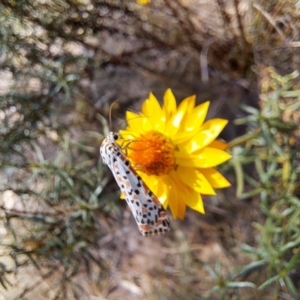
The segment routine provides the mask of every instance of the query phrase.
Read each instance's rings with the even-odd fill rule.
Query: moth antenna
[[[139,118],[146,118],[148,117],[143,115],[141,116],[137,116],[129,119],[129,120],[133,120]],[[124,120],[120,122],[117,126],[117,128],[120,128],[123,123],[127,122],[127,120]]]
[[[112,128],[112,110],[113,106],[117,103],[117,100],[116,100],[110,105],[109,112],[109,125],[110,131]]]
[[[109,112],[109,127],[111,131],[112,129],[112,110],[114,105],[116,105],[118,100],[116,100],[110,105]],[[122,121],[118,124],[117,125],[116,127],[117,129],[120,128],[123,123],[127,122],[128,121],[124,120]],[[143,117],[147,117],[145,116],[139,116],[135,117],[130,119],[133,119]]]

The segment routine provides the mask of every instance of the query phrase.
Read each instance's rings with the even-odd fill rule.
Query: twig
[[[258,4],[253,4],[253,7],[257,9],[269,22],[275,29],[280,36],[280,37],[284,39],[285,37],[283,33],[276,24],[276,22],[275,22],[270,14],[262,9],[262,7]]]
[[[209,79],[209,74],[208,67],[207,56],[209,47],[212,43],[212,41],[208,41],[203,47],[200,53],[200,63],[201,81],[204,83],[208,83]]]
[[[244,48],[247,44],[247,41],[245,36],[244,29],[240,13],[239,14],[239,10],[238,8],[239,2],[238,0],[234,0],[235,8],[238,21],[238,23],[241,34],[244,46]]]
[[[293,41],[295,42],[290,42],[286,43],[285,47],[286,46],[289,47],[296,47],[294,48],[299,47],[300,47],[300,41]]]

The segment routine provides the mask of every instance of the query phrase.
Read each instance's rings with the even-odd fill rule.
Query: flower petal
[[[230,159],[231,155],[224,151],[214,148],[207,147],[205,148],[192,154],[185,153],[177,151],[175,151],[175,155],[176,163],[177,165],[182,166],[200,168],[208,168],[216,166]]]
[[[158,183],[157,190],[155,194],[159,199],[160,203],[161,202],[165,209],[166,209],[169,203],[169,189],[168,187],[163,180],[159,180]]]
[[[135,136],[136,136],[144,132],[144,128],[147,129],[150,125],[148,118],[146,118],[144,117],[129,111],[127,111],[126,114],[126,119],[128,126],[126,129],[126,130],[133,131]],[[126,132],[122,131],[121,135],[126,134],[124,133]],[[124,138],[126,138],[125,135]]]
[[[196,193],[197,197],[197,201],[194,200],[196,199],[193,199],[194,201],[190,203],[190,199],[189,198],[187,202],[186,200],[186,204],[193,209],[203,214],[205,214],[204,206],[203,203],[201,195]]]
[[[220,133],[229,121],[222,119],[213,119],[204,123],[199,132],[191,139],[186,143],[184,144],[183,148],[186,152],[191,153],[202,149],[212,143]]]
[[[180,128],[181,122],[185,115],[186,111],[188,107],[188,101],[184,101],[186,102],[182,102],[179,106],[176,113],[169,119],[166,125],[166,127],[165,134],[168,136],[173,136],[177,133]]]
[[[196,99],[196,95],[191,95],[193,96],[190,96],[184,99],[183,101],[186,101],[188,103],[187,112],[189,114],[194,110],[195,106]]]
[[[122,138],[118,140],[117,141],[118,144],[122,147],[122,146],[125,140],[126,143],[127,142],[131,141],[135,139],[140,135],[136,133],[138,132],[136,132],[131,130],[120,130],[119,133],[120,134]]]
[[[194,137],[195,133],[194,131],[187,131],[183,132],[179,132],[175,135],[172,138],[173,143],[177,145],[177,146],[181,144],[184,145],[185,145],[185,143]]]
[[[182,119],[180,128],[179,129],[178,133],[184,133],[188,132],[185,127],[186,120],[190,119],[190,117],[195,106],[196,96],[194,95],[184,99],[181,104],[180,104],[178,109],[182,108],[181,107],[181,106],[185,109],[185,113]],[[199,129],[199,127],[198,127],[194,129]]]
[[[195,191],[191,188],[183,183],[178,176],[178,174],[175,170],[171,175],[177,188],[179,201],[184,199],[185,204],[198,211],[202,213],[204,213],[204,209],[202,200],[200,194]],[[178,215],[182,213],[182,212],[178,213],[176,214]]]
[[[158,177],[154,176],[148,176],[147,174],[140,172],[138,172],[142,179],[154,195],[157,197],[164,207],[166,209],[168,205],[169,201],[169,189],[162,179],[158,180]]]
[[[148,99],[143,103],[142,108],[142,113],[149,121],[153,129],[159,130],[160,131],[164,131],[165,124],[166,120],[165,115],[158,101],[155,96],[151,93],[150,93]]]
[[[177,218],[178,206],[178,195],[176,186],[173,180],[170,176],[164,176],[164,182],[167,184],[169,192],[169,203],[170,209],[175,220]]]
[[[202,125],[206,117],[207,113],[210,103],[211,102],[207,101],[199,105],[192,110],[189,110],[189,116],[185,119],[184,126],[185,130],[189,130],[187,131],[194,130],[195,128],[197,129]]]
[[[203,174],[209,182],[214,188],[223,188],[231,186],[230,182],[228,182],[226,178],[214,168],[207,168],[205,169],[199,169],[200,172],[203,173]]]
[[[183,199],[179,199],[178,204],[178,208],[177,217],[182,220],[184,219],[186,209],[186,205]]]
[[[209,195],[216,195],[216,194],[210,183],[205,177],[205,175],[194,168],[191,168],[179,166],[176,172],[177,175],[183,183],[187,185],[197,192],[197,193]]]
[[[189,188],[186,189],[181,191],[181,195],[184,195],[184,197],[186,205],[195,210],[203,214],[205,213],[203,202],[200,194]]]
[[[222,150],[226,150],[228,147],[228,143],[222,141],[217,140],[213,141],[210,145],[209,143],[208,147],[216,148]]]
[[[167,89],[164,95],[163,101],[164,101],[163,109],[165,112],[166,118],[168,119],[176,113],[177,105],[175,97],[171,90],[172,89]]]

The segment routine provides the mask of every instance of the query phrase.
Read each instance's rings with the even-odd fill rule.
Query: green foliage
[[[99,131],[89,131],[84,128],[90,112],[78,83],[84,75],[88,59],[82,45],[73,43],[81,41],[76,32],[67,34],[67,17],[75,11],[76,5],[69,6],[65,1],[56,1],[42,4],[36,1],[2,1],[0,8],[1,27],[0,32],[0,67],[3,84],[0,91],[0,164],[1,180],[0,184],[1,200],[1,255],[3,259],[0,274],[0,283],[8,294],[13,282],[12,275],[16,272],[21,272],[22,268],[32,265],[44,280],[53,278],[55,288],[54,299],[68,299],[72,296],[77,297],[85,291],[72,283],[74,277],[84,266],[87,273],[94,276],[95,271],[100,279],[103,271],[107,269],[106,262],[92,249],[98,249],[99,239],[109,232],[102,226],[110,220],[109,211],[118,211],[111,200],[118,197],[117,193],[108,195],[104,190],[109,178],[105,176],[103,166],[98,160],[99,146],[108,127],[99,113],[89,120]],[[32,283],[14,293],[16,298],[22,299],[39,284],[39,279],[35,284],[33,278]],[[73,45],[78,51],[71,51]],[[99,219],[106,220],[100,224]],[[77,30],[75,25],[72,30]]]
[[[241,270],[242,275],[248,274],[266,269],[266,276],[258,288],[262,290],[273,287],[275,292],[273,299],[279,299],[281,292],[290,293],[294,299],[298,299],[300,293],[296,291],[299,286],[299,269],[300,257],[299,246],[300,242],[299,233],[300,217],[299,180],[300,176],[299,159],[299,118],[300,106],[299,101],[300,93],[295,80],[299,75],[298,71],[284,77],[279,75],[271,68],[265,69],[268,74],[265,78],[262,86],[261,103],[260,109],[245,107],[250,116],[237,120],[237,124],[245,124],[250,127],[248,134],[233,141],[232,146],[242,142],[243,146],[238,146],[238,151],[234,150],[233,162],[238,180],[238,184],[242,185],[244,179],[248,186],[248,191],[244,191],[242,186],[238,186],[237,190],[241,198],[258,197],[260,201],[259,207],[265,216],[265,222],[261,224],[253,224],[258,231],[258,244],[255,248],[248,245],[242,247],[244,253],[251,256],[253,261]],[[248,164],[252,165],[255,171],[248,174],[240,171]]]
[[[231,273],[227,273],[224,277],[223,272],[220,263],[217,263],[214,270],[209,264],[204,264],[205,267],[207,271],[213,280],[214,284],[214,286],[209,290],[208,294],[205,299],[211,299],[212,294],[213,295],[217,295],[220,299],[227,299],[229,294],[230,295],[234,295],[235,299],[241,299],[239,293],[239,289],[248,288],[255,288],[255,284],[248,282],[238,281],[231,277],[232,275]]]

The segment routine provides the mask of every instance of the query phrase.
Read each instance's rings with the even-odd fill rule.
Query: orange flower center
[[[174,155],[175,147],[171,141],[167,137],[160,133],[153,130],[141,135],[138,139],[131,142],[128,147],[128,157],[131,161],[134,167],[148,175],[154,175],[158,176],[167,174],[174,168],[175,164],[175,159]]]

